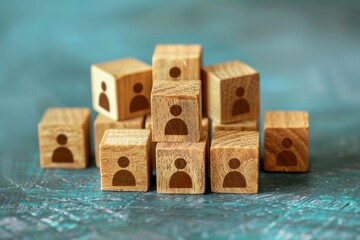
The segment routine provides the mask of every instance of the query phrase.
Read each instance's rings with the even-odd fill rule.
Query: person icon
[[[72,152],[66,147],[63,145],[66,145],[68,140],[66,135],[64,134],[59,134],[56,139],[58,144],[62,145],[54,150],[52,157],[52,162],[57,163],[73,163],[74,161]]]
[[[226,188],[242,188],[246,187],[246,182],[245,178],[240,172],[236,171],[230,171],[225,177],[223,183],[223,187]],[[231,169],[236,169],[240,167],[240,163],[239,159],[235,158],[234,158],[230,160],[228,164]]]
[[[109,100],[106,94],[107,86],[105,82],[103,82],[102,81],[101,86],[103,92],[100,94],[99,99],[99,106],[103,108],[105,110],[109,112],[110,111],[110,107]]]
[[[180,77],[181,73],[181,69],[178,67],[175,66],[171,68],[169,72],[170,77],[172,78],[176,78]]]
[[[241,98],[239,99],[238,99],[234,102],[232,110],[232,116],[235,116],[247,113],[251,112],[250,111],[249,105],[247,101],[243,98],[245,91],[243,87],[238,87],[236,91],[236,95]]]
[[[165,135],[188,135],[188,129],[186,123],[182,120],[178,118],[174,118],[170,120],[169,120],[166,125],[165,128]],[[170,112],[171,114],[176,117],[180,115],[182,112],[182,108],[178,105],[173,105],[172,107],[171,105]]]
[[[187,164],[187,162],[182,158],[177,158],[174,163],[176,168],[179,170],[171,176],[169,183],[169,188],[192,188],[192,180],[190,176],[185,172],[180,170],[185,168]]]
[[[150,107],[148,99],[145,96],[141,95],[137,95],[131,100],[130,105],[130,113],[139,111],[147,109]],[[133,92],[137,94],[140,94],[143,90],[143,85],[140,83],[136,83],[133,87]]]
[[[289,150],[284,150],[278,154],[276,161],[276,166],[297,166],[297,159],[294,153]],[[288,138],[284,138],[282,141],[282,145],[284,148],[289,149],[292,145],[292,140]]]
[[[135,178],[133,174],[130,171],[122,169],[122,170],[117,171],[113,177],[112,184],[114,186],[135,186],[136,184]],[[129,165],[130,160],[126,157],[120,157],[118,160],[118,165],[122,168],[127,168]]]

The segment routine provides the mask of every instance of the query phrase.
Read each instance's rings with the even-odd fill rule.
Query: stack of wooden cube
[[[206,191],[206,178],[210,176],[211,191],[223,193],[257,193],[259,184],[259,116],[260,108],[259,75],[257,71],[240,61],[233,61],[202,67],[202,45],[156,45],[152,60],[152,66],[133,58],[129,58],[91,65],[91,78],[93,107],[98,113],[94,123],[95,149],[96,164],[101,170],[101,190],[124,191],[147,191],[150,185],[152,172],[156,172],[157,191],[161,193],[188,194],[200,194]],[[53,108],[46,112],[39,125],[40,159],[43,168],[86,168],[89,159],[90,123],[90,110],[82,108]],[[265,113],[265,127],[264,169],[268,171],[303,172],[308,171],[308,131],[309,121],[307,112],[292,112],[279,111]],[[210,134],[209,118],[211,118],[212,126]]]

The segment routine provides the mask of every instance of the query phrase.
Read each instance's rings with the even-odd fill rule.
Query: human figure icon
[[[106,83],[102,81],[101,86],[103,92],[100,94],[99,99],[99,106],[103,108],[105,110],[109,112],[110,111],[110,107],[109,100],[106,93],[107,87]]]
[[[130,113],[139,111],[147,109],[149,109],[150,105],[148,100],[145,96],[140,94],[143,90],[143,85],[140,83],[136,83],[133,87],[133,92],[140,95],[138,95],[134,96],[130,103]]]
[[[183,169],[186,167],[187,163],[183,158],[177,158],[174,163],[176,168],[179,170],[171,176],[169,183],[169,188],[192,188],[192,180],[188,173],[180,170]]]
[[[243,87],[238,87],[236,91],[236,95],[240,98],[235,101],[233,105],[232,112],[232,116],[235,116],[248,113],[250,112],[249,103],[248,105],[248,101],[241,97],[243,97],[245,93],[245,91]]]
[[[170,107],[170,113],[175,117],[168,121],[165,127],[165,135],[188,135],[188,130],[187,126],[185,122],[179,118],[175,118],[178,116],[182,113],[182,108],[178,105],[174,105]]]
[[[136,184],[135,178],[133,174],[129,171],[124,169],[117,171],[113,177],[112,184],[114,186],[135,186]],[[128,158],[126,157],[120,157],[118,160],[118,165],[122,168],[126,168],[128,167],[130,162]]]
[[[181,70],[180,68],[175,66],[176,67],[172,67],[169,72],[170,77],[173,78],[178,78],[181,74]]]
[[[54,151],[52,157],[52,162],[57,163],[73,163],[74,161],[72,152],[66,147],[64,145],[68,144],[67,143],[68,138],[67,137],[65,134],[59,134],[56,139],[58,144],[63,146],[57,147]]]
[[[246,186],[246,180],[244,176],[239,171],[235,171],[235,169],[239,168],[240,167],[240,163],[239,159],[235,158],[233,158],[228,163],[230,168],[234,170],[234,171],[230,171],[225,177],[223,183],[223,187],[226,188],[245,188]]]
[[[288,150],[284,150],[278,154],[276,161],[276,166],[297,166],[297,159],[295,155],[292,151]],[[293,144],[291,139],[287,138],[284,138],[282,141],[282,145],[285,149],[289,149],[292,145]]]

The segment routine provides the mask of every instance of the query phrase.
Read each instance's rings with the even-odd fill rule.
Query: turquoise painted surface
[[[262,238],[285,239],[295,238],[308,239],[360,239],[360,96],[359,66],[360,44],[360,4],[356,1],[304,1],[298,2],[270,1],[138,1],[134,2],[114,1],[101,2],[80,0],[59,2],[39,1],[1,1],[0,8],[0,226],[0,239],[115,239],[177,239]],[[209,64],[232,59],[242,59],[261,72],[261,96],[262,112],[272,109],[302,109],[311,112],[310,153],[311,169],[308,174],[273,174],[261,172],[260,193],[256,195],[208,194],[196,196],[164,195],[156,194],[154,187],[147,193],[113,193],[99,191],[99,170],[93,167],[81,171],[43,170],[39,167],[36,125],[47,106],[91,106],[89,67],[90,63],[130,56],[150,62],[155,43],[180,43],[203,43],[205,53],[204,63]]]

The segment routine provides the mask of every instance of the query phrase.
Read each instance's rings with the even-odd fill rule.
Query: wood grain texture
[[[206,150],[208,135],[204,132],[202,135],[201,141],[197,142],[185,142],[177,143],[163,142],[157,144],[156,151],[157,192],[162,193],[189,194],[201,194],[205,192],[206,186]]]
[[[144,129],[110,129],[105,131],[103,138],[100,144],[100,161],[101,183],[101,190],[122,191],[148,191],[150,184],[150,130]]]
[[[307,172],[309,167],[309,162],[308,158],[309,152],[309,116],[307,112],[299,111],[272,111],[265,113],[264,130],[264,170],[268,171],[291,172]]]
[[[92,95],[93,107],[95,111],[113,120],[123,120],[146,115],[146,114],[150,113],[150,96],[152,85],[152,71],[151,66],[139,60],[132,58],[126,58],[109,62],[94,64],[91,67],[91,75]]]
[[[213,192],[226,193],[257,193],[259,184],[259,132],[255,131],[220,131],[213,133],[210,152],[211,157],[210,162],[211,190]]]
[[[190,141],[194,142],[200,140],[202,131],[201,124],[202,115],[201,108],[201,81],[197,80],[189,80],[185,82],[181,81],[166,81],[158,80],[154,82],[151,100],[152,109],[151,113],[153,132],[152,130],[153,141],[158,142],[163,142],[168,141],[175,142]]]
[[[212,130],[213,132],[220,131],[259,131],[259,121],[257,120],[244,120],[246,121],[242,121],[233,123],[221,123],[214,121],[212,123]]]
[[[153,68],[153,80],[201,80],[202,51],[202,45],[168,45],[158,44],[155,48],[152,60]]]
[[[40,163],[42,168],[62,168],[75,169],[84,168],[88,165],[90,154],[90,110],[86,108],[49,108],[44,114],[38,126],[39,145],[40,153]]]
[[[95,156],[96,166],[100,168],[99,153],[99,147],[105,130],[110,129],[142,129],[144,125],[144,117],[138,117],[130,119],[125,120],[115,121],[99,114],[98,114],[94,122],[94,140]]]
[[[238,121],[259,119],[260,106],[259,87],[259,73],[249,66],[239,61],[235,60],[229,62],[221,63],[204,67],[202,73],[204,101],[204,107],[205,115],[218,122],[223,123],[229,123]]]

